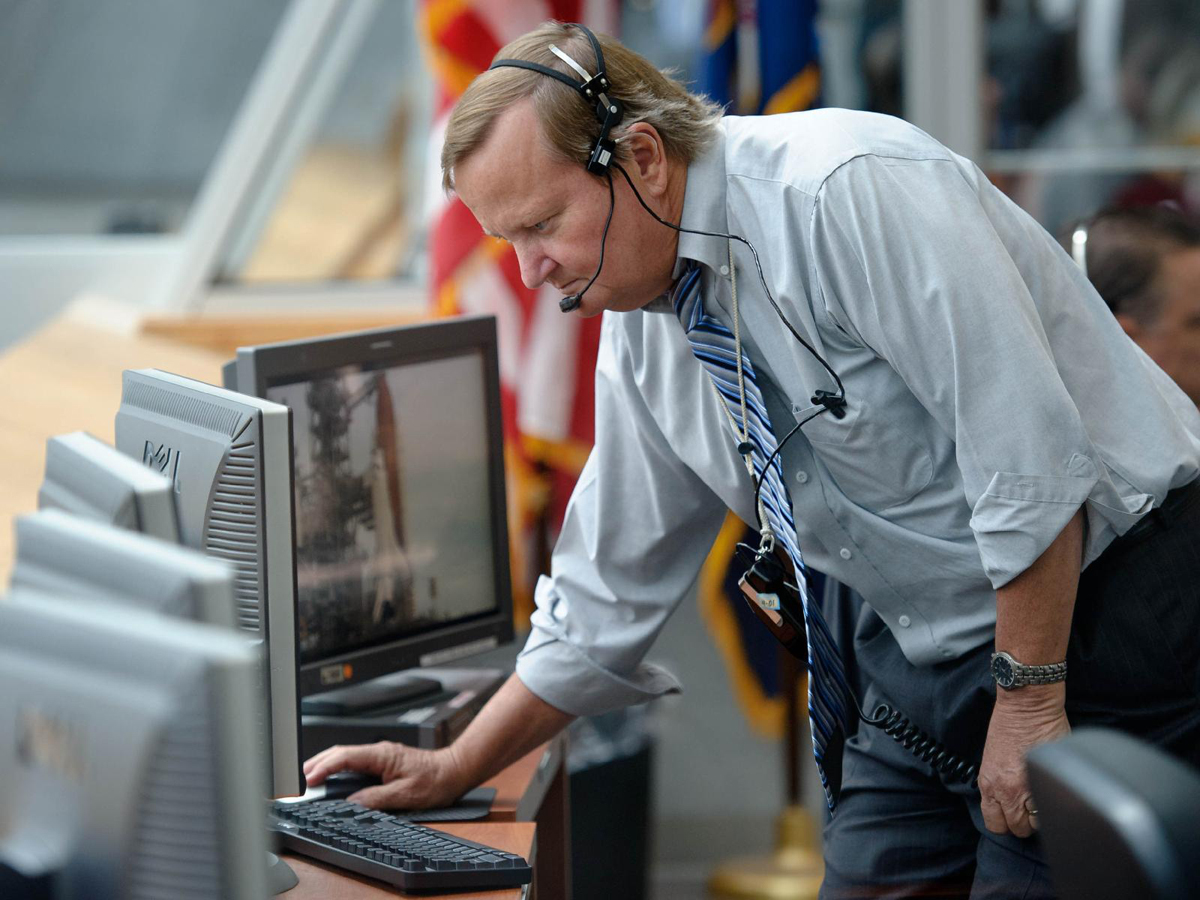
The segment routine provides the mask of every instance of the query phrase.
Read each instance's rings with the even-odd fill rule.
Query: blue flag
[[[709,0],[702,50],[699,85],[701,90],[736,114],[767,114],[812,108],[819,105],[820,85],[816,23],[816,0]]]
[[[709,0],[698,88],[733,114],[769,114],[813,108],[821,103],[815,0]],[[784,712],[779,672],[778,643],[745,604],[737,584],[745,566],[735,558],[734,547],[740,541],[757,547],[759,535],[730,513],[701,574],[699,599],[701,614],[726,667],[738,702],[753,730],[765,736],[778,737],[783,733]],[[810,571],[810,592],[819,598],[820,591],[812,576],[821,577]]]

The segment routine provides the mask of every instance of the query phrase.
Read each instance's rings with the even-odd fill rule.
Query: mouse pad
[[[388,810],[394,815],[416,822],[439,822],[464,821],[480,819],[488,815],[496,794],[496,787],[481,787],[468,792],[456,801],[452,806],[411,811]]]

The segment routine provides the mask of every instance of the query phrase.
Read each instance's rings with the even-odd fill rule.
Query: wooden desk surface
[[[166,339],[146,337],[118,325],[107,326],[82,314],[63,316],[0,356],[0,380],[5,398],[0,407],[0,585],[7,585],[13,556],[12,517],[37,509],[37,493],[44,471],[46,438],[83,429],[112,444],[114,438],[114,419],[121,400],[121,376],[124,369],[154,367],[212,383],[220,383],[220,368],[226,358],[216,352],[190,347]]]

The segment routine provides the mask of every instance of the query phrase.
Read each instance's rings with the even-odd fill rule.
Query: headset
[[[598,268],[582,290],[560,300],[560,310],[566,314],[579,308],[584,294],[597,279],[603,267],[605,243],[616,203],[611,171],[613,167],[624,177],[642,208],[660,224],[677,232],[722,238],[747,245],[752,255],[761,285],[774,311],[791,334],[829,374],[836,385],[837,391],[816,390],[810,401],[819,408],[797,423],[780,442],[762,471],[769,471],[785,444],[804,424],[827,412],[839,419],[846,417],[846,394],[844,385],[834,369],[787,319],[768,287],[757,251],[748,239],[738,235],[689,229],[663,219],[645,203],[627,171],[615,159],[615,141],[609,136],[625,115],[623,103],[613,96],[600,43],[590,29],[579,23],[567,24],[585,34],[596,56],[596,71],[594,75],[553,43],[548,49],[583,80],[578,81],[550,67],[526,60],[507,58],[496,59],[488,68],[522,68],[553,78],[578,93],[593,111],[600,127],[585,164],[588,173],[607,178],[611,204],[602,234]],[[853,697],[860,719],[881,729],[942,774],[953,780],[974,783],[977,768],[952,754],[892,708],[882,703],[871,717],[867,716]],[[788,582],[764,530],[764,542],[757,548],[739,545],[754,554],[747,573],[765,589],[788,599],[792,615],[785,615],[792,627],[790,639],[775,635],[793,655],[804,657],[803,639],[796,636],[796,629],[803,629],[803,617],[797,616],[798,590]],[[757,517],[763,479],[755,478],[754,508]],[[744,455],[751,450],[747,442],[737,448]]]

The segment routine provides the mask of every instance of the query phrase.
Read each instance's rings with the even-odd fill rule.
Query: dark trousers
[[[1164,504],[1106,550],[1081,576],[1068,648],[1067,714],[1072,726],[1097,725],[1128,731],[1200,766],[1200,481],[1171,493]],[[825,827],[826,878],[820,894],[823,900],[858,898],[1052,898],[1055,894],[1035,836],[1028,839],[992,834],[982,824],[979,790],[945,781],[876,727],[860,724],[845,746],[842,790],[837,810]],[[825,608],[845,656],[863,708],[869,714],[884,701],[899,710],[948,749],[976,763],[981,757],[995,692],[987,667],[993,647],[987,645],[951,662],[922,669],[910,665],[882,621],[845,586],[826,593]]]

